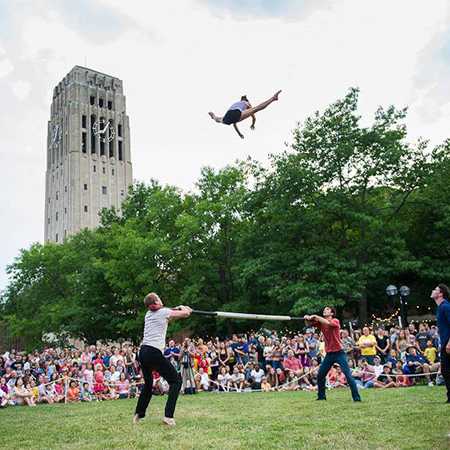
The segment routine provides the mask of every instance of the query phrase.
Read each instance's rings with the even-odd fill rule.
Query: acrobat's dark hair
[[[438,286],[442,294],[444,299],[448,300],[450,296],[450,290],[448,286],[442,283],[441,282]]]
[[[242,95],[244,96],[241,96],[241,101],[247,101],[248,102],[249,101],[246,95]]]

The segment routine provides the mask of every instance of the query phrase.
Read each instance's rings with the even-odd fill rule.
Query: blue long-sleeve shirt
[[[449,340],[450,336],[450,302],[444,299],[438,307],[437,312],[437,324],[440,338],[441,346],[442,348],[446,346]]]

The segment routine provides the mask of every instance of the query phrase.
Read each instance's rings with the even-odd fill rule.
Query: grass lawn
[[[205,393],[192,396],[180,396],[176,412],[176,427],[168,427],[161,424],[166,397],[153,397],[146,417],[136,426],[130,425],[136,402],[130,399],[112,402],[44,405],[33,407],[13,407],[0,410],[0,449],[26,450],[74,449],[86,450],[133,449],[227,449],[295,449],[322,450],[327,449],[414,450],[450,450],[447,436],[450,432],[450,404],[444,404],[445,396],[444,387],[422,387],[381,390],[362,390],[362,404],[352,403],[349,388],[330,391],[326,402],[315,402],[316,392],[235,393],[229,394]]]

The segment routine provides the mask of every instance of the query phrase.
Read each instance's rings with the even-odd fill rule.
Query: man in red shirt
[[[336,312],[335,308],[327,306],[323,311],[323,317],[316,315],[305,315],[304,318],[313,326],[322,331],[324,338],[326,356],[322,362],[317,376],[318,390],[318,396],[317,400],[326,400],[325,389],[325,384],[326,376],[335,362],[339,364],[346,378],[351,389],[352,397],[355,402],[361,402],[361,400],[356,383],[351,373],[350,368],[340,338],[340,324],[339,320],[335,318]]]

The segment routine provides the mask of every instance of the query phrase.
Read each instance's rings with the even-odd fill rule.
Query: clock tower
[[[84,67],[75,66],[54,89],[50,120],[48,124],[45,214],[45,242],[50,241],[60,243],[67,237],[85,228],[92,229],[99,226],[99,212],[114,205],[119,212],[129,186],[133,183],[130,149],[130,131],[122,80]]]

